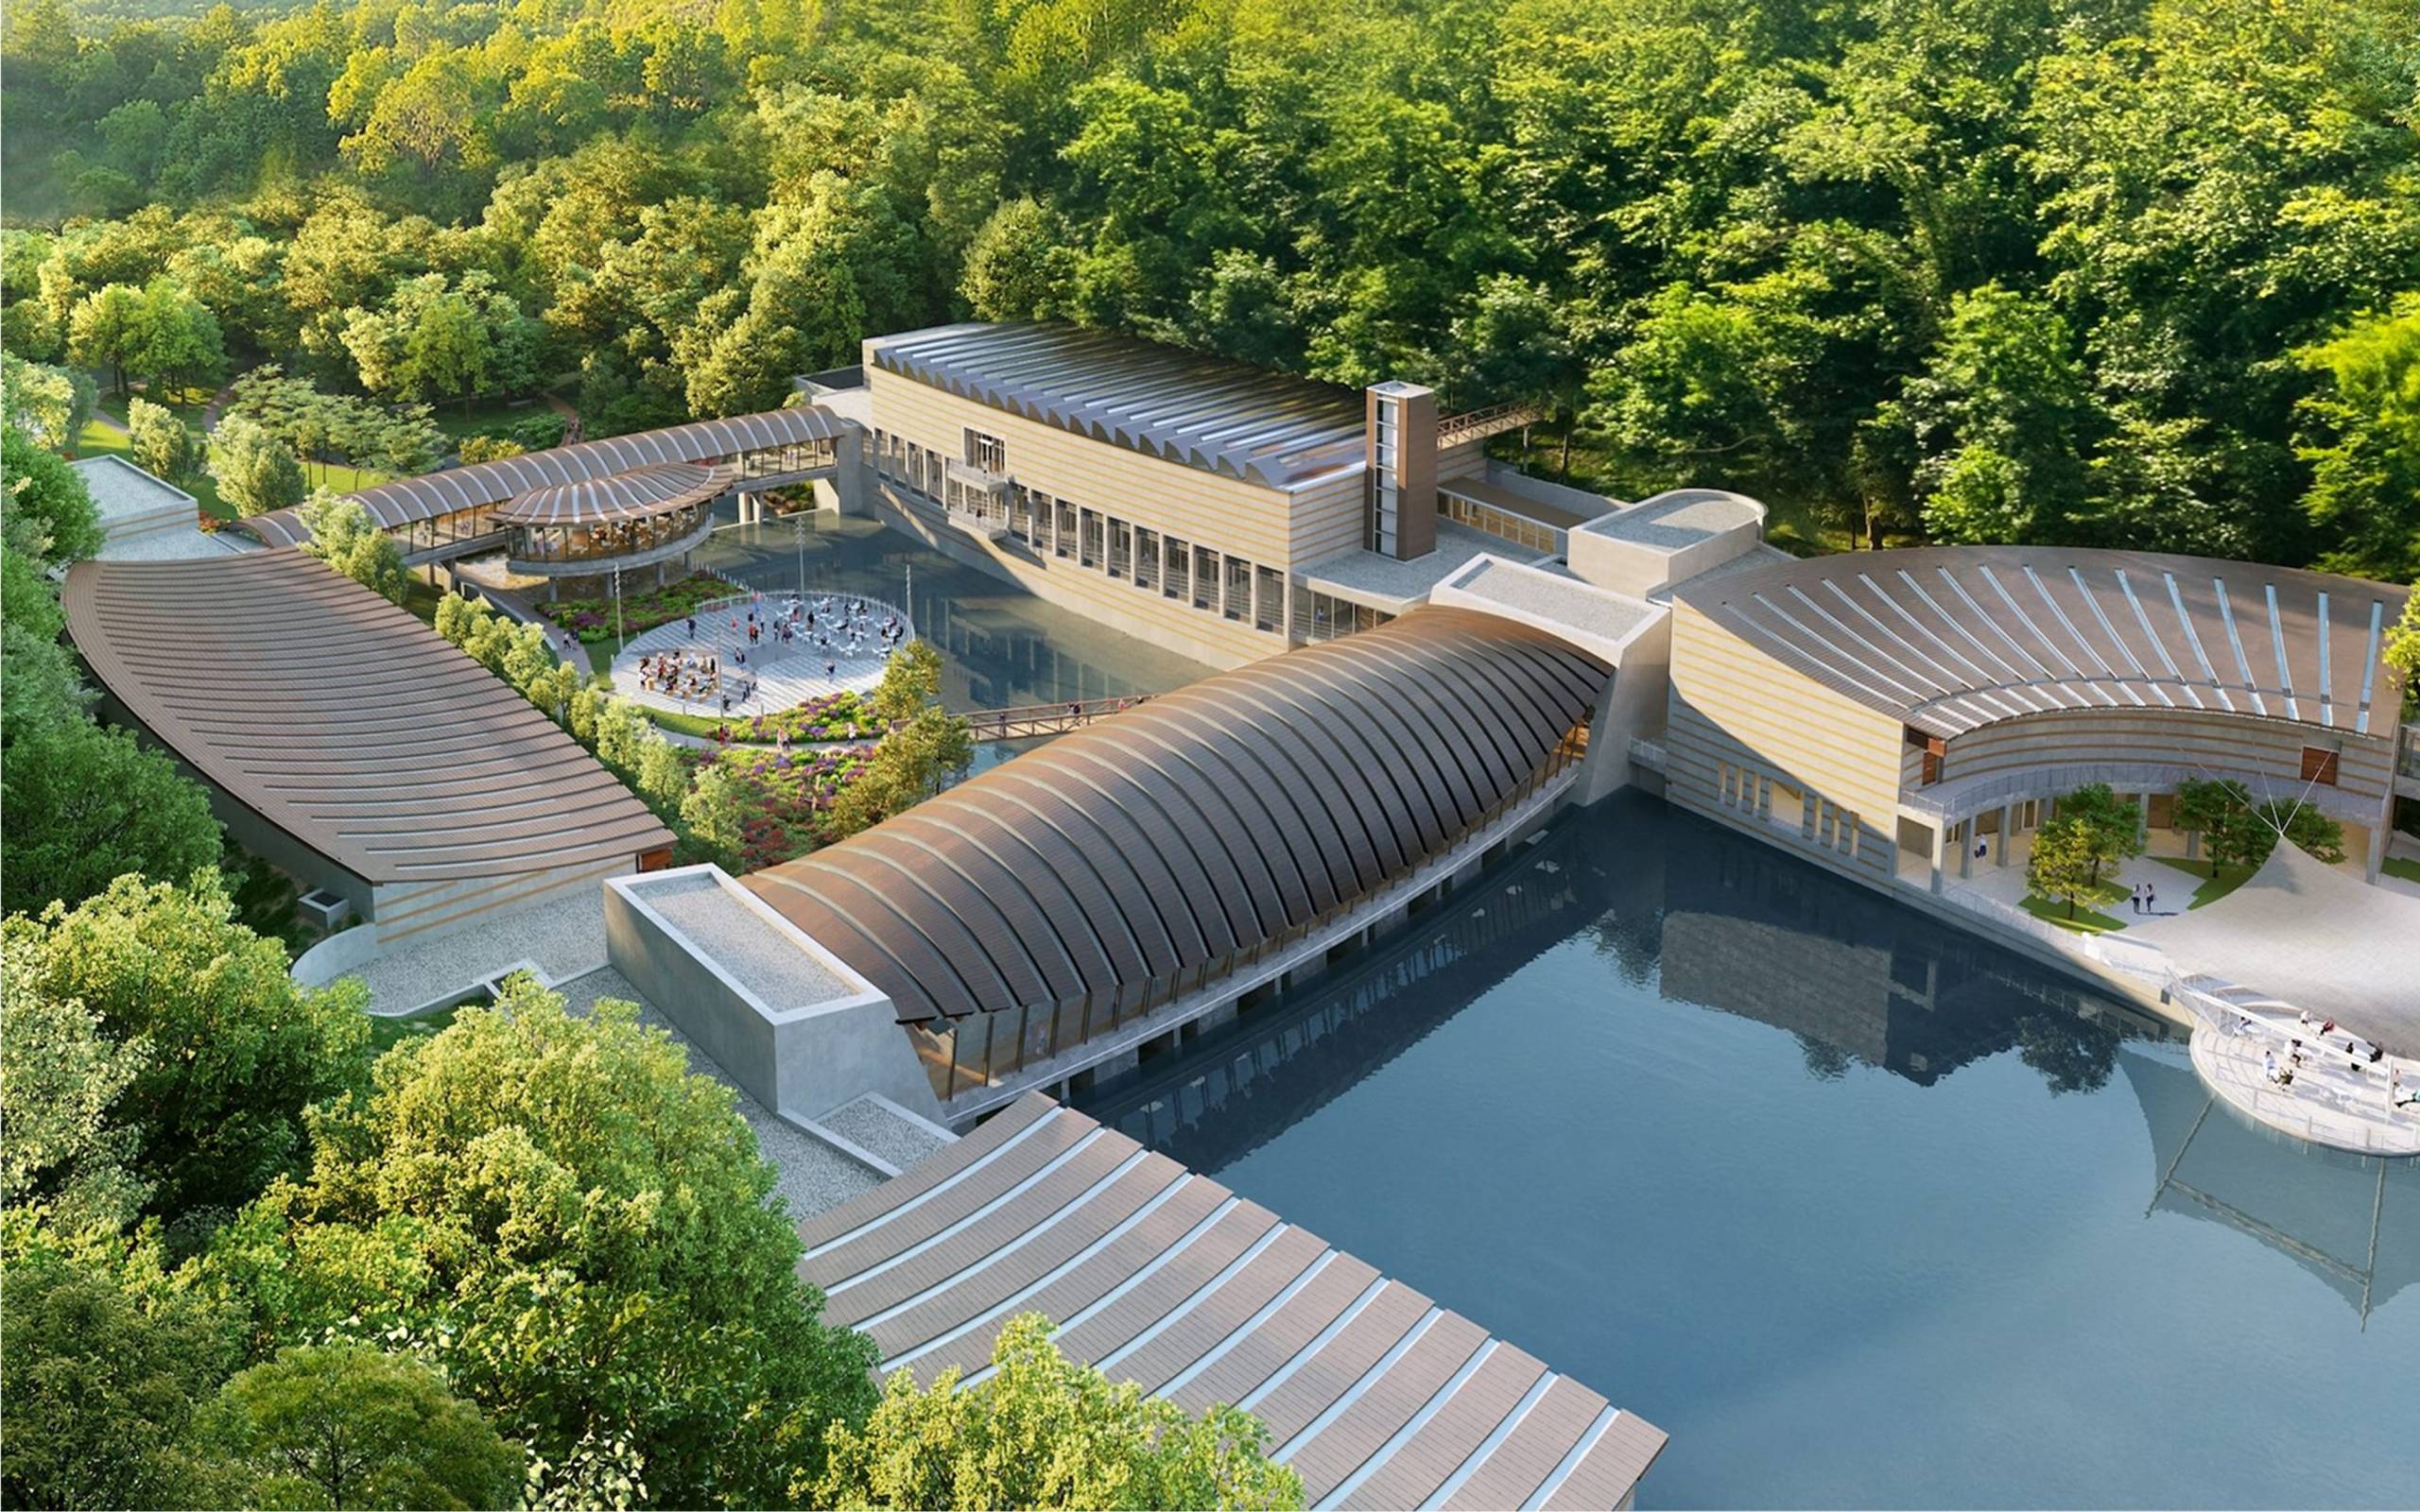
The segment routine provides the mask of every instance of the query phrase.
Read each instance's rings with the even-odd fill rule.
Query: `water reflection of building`
[[[1849,887],[1759,843],[1703,823],[1674,818],[1685,834],[1665,868],[1659,967],[1661,994],[1757,1020],[1926,1085],[1977,1059],[2020,1045],[2036,1065],[2092,1055],[2091,1041],[2166,1033],[2160,1023],[2120,1001],[1871,892]],[[2085,1040],[2080,1047],[2057,1043],[2062,1037]]]
[[[1605,875],[1586,826],[1567,822],[1544,833],[1461,892],[1450,896],[1335,973],[1206,1035],[1175,1059],[1083,1100],[1099,1121],[1197,1169],[1218,1169],[1274,1138],[1399,1055],[1542,953],[1570,936],[1604,906]]]
[[[2250,1124],[2217,1100],[2186,1064],[2127,1050],[2117,1058],[2145,1117],[2155,1165],[2150,1211],[2169,1211],[2223,1224],[2292,1258],[2343,1297],[2363,1319],[2420,1277],[2420,1168],[2411,1161],[2364,1157],[2293,1140]]]
[[[1216,1169],[1267,1142],[1406,1050],[1554,945],[1584,932],[1633,983],[1652,984],[1662,996],[1754,1019],[1800,1037],[1819,1072],[1852,1057],[1927,1085],[1967,1062],[2014,1048],[2061,1091],[2100,1086],[2122,1038],[2166,1034],[2125,1004],[1707,823],[1633,796],[1569,817],[1338,975],[1254,1010],[1167,1065],[1084,1100],[1100,1121],[1201,1169]]]

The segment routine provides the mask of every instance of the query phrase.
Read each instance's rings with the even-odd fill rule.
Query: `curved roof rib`
[[[100,680],[147,729],[216,786],[335,863],[375,885],[523,874],[579,865],[603,865],[672,844],[673,836],[622,783],[510,687],[396,606],[298,550],[283,549],[185,561],[83,561],[70,571],[62,595],[73,640]]]
[[[634,520],[670,513],[717,497],[731,487],[737,476],[735,468],[669,463],[639,468],[599,478],[542,488],[517,496],[495,509],[493,517],[498,524],[556,526]]]
[[[1052,742],[854,838],[748,878],[761,897],[887,992],[907,1022],[1137,990],[1258,945],[1382,886],[1448,848],[1540,769],[1570,729],[1587,717],[1611,673],[1599,660],[1540,630],[1472,610],[1430,607],[1374,631],[1282,655],[1191,685]]]
[[[776,447],[826,440],[857,427],[851,421],[818,407],[804,406],[717,420],[584,442],[438,472],[358,490],[350,495],[364,506],[382,528],[391,530],[446,514],[499,504],[533,490],[595,480],[666,464],[695,464]],[[298,544],[309,536],[293,508],[242,520],[241,524],[271,546]]]
[[[1850,553],[1709,576],[1676,596],[1766,653],[1847,696],[1936,736],[1950,737],[2003,720],[2054,711],[2185,709],[2286,720],[2362,735],[2391,731],[2398,704],[2381,644],[2409,593],[2366,580],[2230,560],[2082,548],[1979,546]]]
[[[1061,324],[964,323],[873,338],[867,349],[875,367],[1029,420],[1171,461],[1272,488],[1286,489],[1362,467],[1365,400],[1355,391],[1113,333]]]

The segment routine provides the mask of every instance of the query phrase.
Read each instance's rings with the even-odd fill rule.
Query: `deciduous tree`
[[[1293,1508],[1303,1505],[1303,1486],[1294,1470],[1267,1460],[1265,1429],[1247,1413],[1220,1404],[1198,1418],[1131,1383],[1114,1383],[1098,1368],[1065,1360],[1039,1314],[1011,1318],[994,1342],[992,1375],[978,1386],[963,1387],[954,1367],[923,1391],[906,1369],[894,1372],[864,1429],[835,1423],[829,1436],[829,1468],[820,1479],[794,1479],[790,1494],[831,1508],[1023,1507]]]

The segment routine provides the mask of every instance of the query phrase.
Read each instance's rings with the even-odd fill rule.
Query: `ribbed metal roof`
[[[1945,738],[2003,720],[2048,711],[2189,709],[2286,720],[2356,733],[2385,734],[2396,726],[2399,694],[2382,659],[2383,635],[2399,614],[2408,591],[2360,579],[2237,561],[2138,553],[2047,547],[1971,546],[1842,554],[1724,575],[1679,590],[1678,597],[1760,649],[1843,695]]]
[[[883,1372],[905,1367],[924,1385],[954,1367],[972,1384],[987,1379],[995,1338],[1012,1315],[1039,1311],[1058,1325],[1054,1342],[1070,1356],[1197,1414],[1219,1401],[1244,1406],[1268,1429],[1270,1455],[1299,1472],[1310,1505],[1347,1508],[1622,1507],[1668,1441],[1665,1433],[1430,1298],[1216,1182],[1040,1094],[1028,1094],[978,1128],[876,1189],[804,1223],[802,1275],[826,1294],[825,1315],[873,1338]]]
[[[193,561],[78,563],[62,593],[72,638],[101,681],[150,731],[210,782],[317,851],[374,885],[520,873],[623,860],[673,842],[673,836],[620,782],[515,691],[404,610],[296,549],[277,549]]]
[[[1362,466],[1365,400],[1357,392],[1113,333],[1056,324],[964,323],[874,338],[867,346],[877,368],[1034,421],[1173,461],[1284,490]]]
[[[498,524],[527,525],[562,525],[641,519],[668,513],[713,499],[728,490],[737,475],[735,469],[674,463],[644,467],[603,477],[534,490],[496,507],[493,516]]]
[[[1165,983],[1196,967],[1256,946],[1379,887],[1448,848],[1532,776],[1592,709],[1610,674],[1604,663],[1542,630],[1472,610],[1430,607],[1369,632],[1285,654],[1210,678],[1055,740],[853,838],[747,878],[765,900],[889,994],[904,1022],[1039,1005],[1067,1005],[1103,992]]]
[[[394,529],[430,518],[496,504],[536,490],[608,477],[663,464],[693,464],[752,451],[829,439],[856,425],[817,406],[804,406],[699,422],[579,443],[404,479],[352,493],[384,529]],[[296,510],[285,509],[246,519],[241,524],[270,545],[293,545],[308,538]]]

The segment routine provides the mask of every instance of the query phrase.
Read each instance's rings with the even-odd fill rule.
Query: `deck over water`
[[[1061,1349],[1195,1413],[1222,1400],[1252,1410],[1268,1429],[1270,1452],[1300,1472],[1313,1507],[1617,1507],[1663,1449],[1667,1435],[1457,1314],[1217,1183],[1047,1098],[1029,1094],[976,1131],[877,1189],[801,1225],[808,1250],[800,1271],[828,1295],[827,1316],[874,1337],[886,1373],[905,1366],[925,1385],[951,1366],[980,1381],[998,1331],[1012,1314],[1039,1311],[1058,1323]]]

